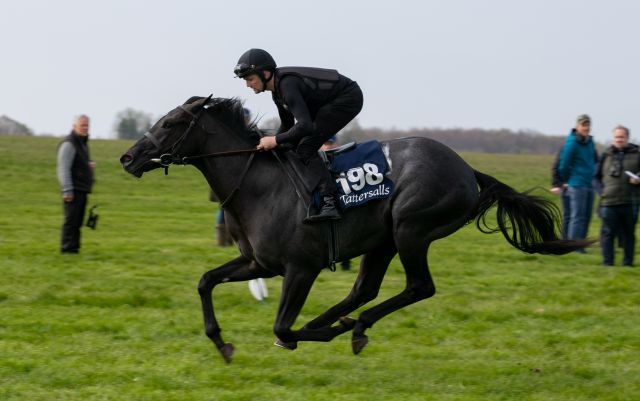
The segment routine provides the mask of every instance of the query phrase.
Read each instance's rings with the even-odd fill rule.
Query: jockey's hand
[[[267,151],[274,149],[278,145],[274,136],[265,136],[260,139],[260,142],[257,147],[258,150]]]

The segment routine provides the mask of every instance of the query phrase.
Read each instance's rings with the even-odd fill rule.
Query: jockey
[[[307,167],[319,193],[322,202],[317,214],[309,216],[305,221],[311,222],[341,219],[340,214],[336,207],[336,185],[318,153],[318,149],[330,138],[347,125],[362,110],[363,98],[361,90],[356,82],[340,74],[336,70],[304,67],[277,67],[275,61],[269,53],[261,49],[250,49],[241,56],[234,70],[236,76],[245,80],[247,86],[257,94],[266,91],[272,92],[272,98],[277,107],[281,123],[276,135],[263,137],[256,148],[267,151],[286,143],[293,146],[297,155]]]

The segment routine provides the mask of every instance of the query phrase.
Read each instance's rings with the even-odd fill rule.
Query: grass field
[[[61,208],[55,172],[56,139],[0,137],[2,161],[0,232],[0,400],[523,400],[640,400],[640,268],[602,268],[597,247],[585,254],[551,257],[526,255],[510,247],[500,235],[483,235],[471,225],[432,246],[429,260],[437,288],[436,296],[388,316],[369,330],[370,344],[358,357],[351,354],[349,334],[328,343],[302,343],[293,353],[273,346],[272,330],[281,278],[268,279],[270,298],[260,305],[250,296],[245,283],[225,284],[214,290],[214,303],[225,339],[237,346],[233,364],[226,365],[203,332],[197,284],[202,273],[234,257],[238,251],[214,247],[213,229],[216,205],[208,201],[206,183],[195,169],[176,167],[165,178],[159,170],[136,180],[121,169],[117,158],[131,143],[123,141],[93,141],[90,148],[97,163],[97,183],[89,204],[99,204],[100,220],[96,231],[84,229],[81,255],[58,254]],[[521,190],[548,185],[550,156],[465,154],[471,165]],[[303,324],[348,294],[357,272],[322,272],[296,325]],[[400,291],[405,280],[400,264],[394,260],[375,304]],[[591,236],[597,236],[599,220],[591,226]]]

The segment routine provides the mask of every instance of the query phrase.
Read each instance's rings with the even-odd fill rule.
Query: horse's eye
[[[169,122],[165,122],[162,124],[162,128],[169,129],[173,128],[172,127],[172,124]]]

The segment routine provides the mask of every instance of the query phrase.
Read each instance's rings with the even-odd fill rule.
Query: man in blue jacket
[[[593,141],[590,135],[591,121],[589,115],[583,114],[577,117],[576,126],[570,133],[562,150],[558,166],[558,172],[563,182],[567,183],[567,192],[570,203],[570,216],[567,235],[568,239],[578,240],[586,238],[593,207],[594,193],[592,182],[596,168],[597,155]]]

